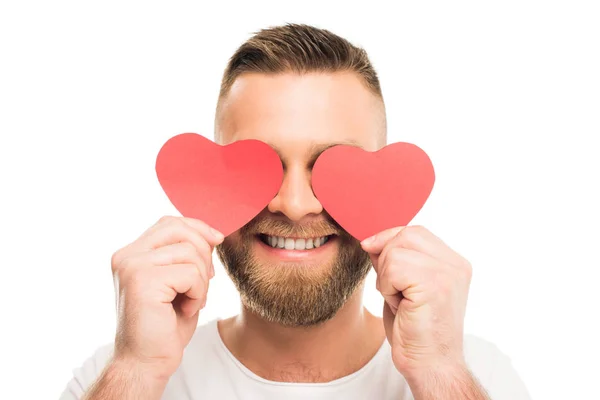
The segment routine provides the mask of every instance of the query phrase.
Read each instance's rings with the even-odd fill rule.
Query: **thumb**
[[[384,301],[383,310],[383,318],[382,318],[386,335],[388,341],[392,346],[393,329],[393,325],[395,318],[395,316],[390,307],[388,303]]]
[[[387,243],[400,232],[405,228],[405,226],[401,226],[388,229],[378,233],[375,235],[363,240],[361,243],[362,248],[367,252],[373,254],[380,254]]]

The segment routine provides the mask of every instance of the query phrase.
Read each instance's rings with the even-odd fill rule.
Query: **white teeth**
[[[293,250],[295,247],[294,239],[290,238],[286,238],[285,241],[285,249],[288,250]]]
[[[302,238],[297,239],[282,237],[271,236],[267,236],[267,242],[271,247],[275,248],[279,248],[289,250],[308,250],[319,247],[327,241],[327,237],[313,238],[306,239]]]

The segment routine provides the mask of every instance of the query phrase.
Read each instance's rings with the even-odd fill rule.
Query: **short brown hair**
[[[304,24],[294,24],[290,23],[280,26],[272,27],[255,32],[253,36],[239,47],[230,59],[223,75],[216,111],[215,132],[217,128],[220,109],[223,98],[227,95],[236,79],[242,74],[248,72],[254,72],[272,74],[287,72],[303,73],[312,72],[337,72],[348,71],[357,73],[369,90],[383,101],[379,79],[365,50],[353,45],[347,40],[329,31]]]

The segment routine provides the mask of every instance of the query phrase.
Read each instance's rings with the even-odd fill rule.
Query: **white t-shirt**
[[[162,398],[164,400],[186,399],[193,400],[268,399],[281,400],[330,399],[359,400],[371,399],[386,400],[406,400],[413,399],[409,386],[392,362],[390,345],[386,340],[373,358],[361,369],[347,376],[325,383],[293,383],[269,381],[256,375],[237,360],[224,344],[220,336],[216,319],[198,327],[185,350],[181,365],[170,379]],[[465,356],[468,366],[493,400],[529,400],[530,398],[524,385],[511,365],[509,358],[491,343],[467,334],[464,341]],[[74,370],[74,376],[59,399],[66,400],[80,399],[85,391],[99,376],[113,352],[113,345],[109,344],[99,348],[81,367]]]

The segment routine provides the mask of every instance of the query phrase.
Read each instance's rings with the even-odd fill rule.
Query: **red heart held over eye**
[[[201,220],[222,233],[226,236],[242,227],[263,210],[279,191],[283,177],[283,170],[280,158],[270,146],[258,140],[241,140],[225,146],[221,146],[200,135],[193,133],[185,133],[173,137],[164,144],[159,152],[156,162],[156,173],[161,186],[172,203],[183,216]]]
[[[387,146],[376,152],[368,152],[354,146],[338,145],[323,152],[316,161],[312,173],[312,185],[315,195],[329,214],[350,234],[361,241],[384,230],[399,226],[406,226],[423,207],[432,190],[435,178],[433,166],[430,159],[424,151],[414,144],[399,142]]]

